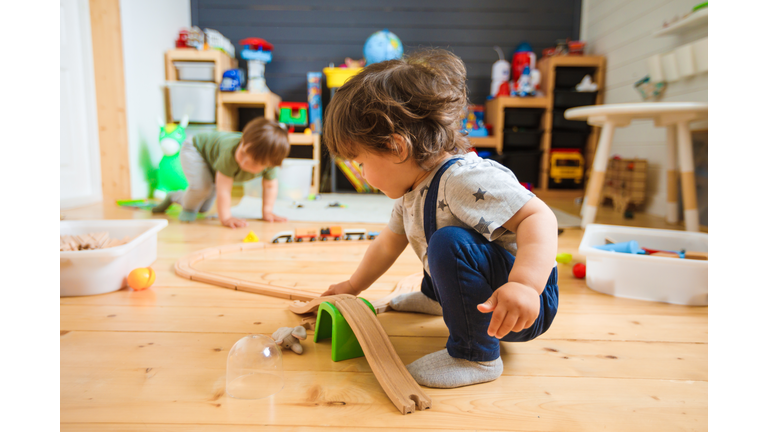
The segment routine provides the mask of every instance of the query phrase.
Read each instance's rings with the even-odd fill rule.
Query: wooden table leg
[[[667,126],[667,140],[666,144],[667,154],[667,204],[666,219],[668,223],[674,224],[678,222],[678,179],[677,162],[676,127],[674,124]]]
[[[582,209],[582,218],[581,227],[584,228],[589,224],[594,222],[599,201],[604,183],[608,159],[612,143],[612,140],[615,129],[615,124],[609,120],[603,125],[593,162],[591,175],[588,184],[587,192]]]
[[[684,216],[686,231],[699,232],[699,217],[696,194],[696,185],[694,173],[692,139],[688,122],[683,121],[677,124],[678,157],[680,166],[684,212]]]

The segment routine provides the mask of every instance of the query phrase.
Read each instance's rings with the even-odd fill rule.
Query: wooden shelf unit
[[[503,96],[492,99],[486,103],[485,114],[485,122],[493,126],[493,135],[488,138],[492,139],[493,146],[488,145],[488,147],[494,147],[499,155],[503,150],[504,111],[507,108],[536,108],[545,109],[547,106],[547,98],[543,97],[516,97]]]
[[[540,87],[546,98],[545,112],[542,119],[543,130],[541,150],[543,151],[541,161],[539,189],[548,190],[549,169],[554,105],[555,76],[557,68],[576,67],[588,67],[595,68],[595,73],[592,80],[598,87],[595,105],[599,105],[603,103],[604,94],[606,61],[603,56],[555,56],[545,58],[538,62],[537,66],[541,74],[541,82]],[[599,136],[599,128],[590,126],[590,133],[583,154],[585,161],[585,170],[582,185],[586,186]]]
[[[238,109],[241,107],[263,107],[264,111],[264,117],[271,121],[277,118],[278,107],[282,100],[279,96],[273,93],[253,93],[245,91],[238,91],[236,92],[217,92],[217,126],[219,130],[226,131],[233,131],[237,130],[239,119]]]

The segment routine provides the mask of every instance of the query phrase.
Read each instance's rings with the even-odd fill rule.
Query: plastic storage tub
[[[313,178],[313,170],[317,168],[318,161],[310,159],[295,159],[287,158],[283,160],[278,176],[278,199],[301,200],[307,198],[311,190]],[[243,183],[244,194],[248,196],[257,197],[262,197],[262,178],[260,177]]]
[[[185,114],[189,115],[189,121],[195,123],[216,123],[216,93],[217,85],[213,83],[173,81],[169,81],[165,83],[168,86],[172,116],[175,122],[180,122]]]
[[[708,305],[708,261],[626,254],[600,250],[592,247],[606,244],[605,238],[609,237],[616,242],[636,240],[641,247],[662,250],[682,250],[708,252],[708,235],[704,233],[593,224],[587,226],[579,248],[579,253],[585,256],[587,269],[586,280],[587,286],[598,292],[626,298],[684,305]]]
[[[173,64],[177,71],[178,79],[182,81],[200,81],[215,82],[214,62],[188,62],[174,61]]]
[[[540,164],[542,151],[537,149],[532,151],[527,150],[521,151],[506,151],[499,157],[495,158],[498,162],[510,169],[515,175],[519,182],[528,183],[532,183],[534,187],[538,187],[539,182]]]
[[[561,109],[554,109],[553,112],[553,129],[559,129],[570,130],[584,132],[589,132],[590,127],[586,121],[582,121],[570,120],[565,119],[564,114],[565,110]]]
[[[60,221],[60,235],[76,235],[107,231],[112,238],[123,238],[128,235],[133,239],[127,244],[106,249],[60,252],[60,296],[79,296],[100,294],[118,290],[126,285],[126,278],[132,269],[150,266],[157,258],[157,233],[169,224],[165,219],[138,219],[136,220],[94,220]]]

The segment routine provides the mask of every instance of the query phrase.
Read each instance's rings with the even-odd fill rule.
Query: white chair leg
[[[582,208],[582,221],[581,225],[583,229],[589,224],[594,222],[598,206],[600,205],[599,200],[604,183],[608,160],[615,128],[615,124],[609,120],[602,127],[600,137],[595,155],[591,175],[588,184],[587,191]]]
[[[667,140],[666,144],[667,154],[667,204],[666,219],[668,223],[675,224],[678,222],[678,183],[676,133],[676,125],[669,125],[667,128]]]
[[[693,156],[692,139],[688,123],[686,122],[677,123],[678,153],[681,175],[684,215],[686,231],[699,232],[699,217],[696,194],[696,185],[694,171]]]

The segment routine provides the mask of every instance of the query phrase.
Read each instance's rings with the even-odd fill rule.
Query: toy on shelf
[[[348,68],[360,68],[364,67],[366,63],[366,59],[364,58],[359,60],[355,60],[349,57],[347,57],[344,64],[339,66],[339,67],[343,68],[347,67]]]
[[[181,29],[178,34],[178,38],[175,42],[176,48],[192,48],[203,51],[205,43],[205,34],[198,26],[194,26],[189,29]]]
[[[514,84],[514,88],[510,90],[510,96],[526,97],[529,96],[536,96],[536,87],[539,82],[534,82],[534,78],[532,77],[531,70],[529,66],[525,66],[522,73],[518,79]]]
[[[309,123],[308,120],[308,103],[298,102],[281,102],[279,105],[279,121],[289,127],[289,133],[293,133],[296,126],[307,127]]]
[[[227,92],[233,92],[242,90],[245,79],[244,78],[244,74],[242,70],[238,68],[234,69],[230,69],[224,72],[220,86],[220,91]]]
[[[228,38],[224,37],[221,33],[216,30],[205,28],[203,32],[205,36],[205,49],[214,49],[219,50],[227,54],[234,59],[235,56],[235,50],[234,46]]]
[[[131,271],[127,278],[128,287],[129,286],[136,291],[144,290],[148,288],[154,283],[156,276],[154,271],[150,266],[145,268],[138,268]]]
[[[583,56],[586,45],[586,41],[573,41],[569,39],[557,39],[555,47],[546,48],[542,50],[542,56],[543,58],[555,56]]]
[[[597,91],[598,85],[592,81],[591,75],[585,75],[581,82],[574,87],[577,92],[593,92]]]
[[[523,97],[536,95],[540,82],[540,74],[536,66],[536,56],[531,46],[526,42],[519,44],[512,56],[510,91],[510,96],[518,96]]]
[[[306,340],[307,336],[306,329],[302,326],[297,326],[295,327],[282,327],[275,331],[271,336],[277,345],[285,349],[289,349],[297,354],[303,354],[303,348],[300,342],[302,340]]]
[[[550,184],[561,186],[577,186],[582,184],[584,168],[584,159],[578,149],[551,149],[550,174]]]
[[[605,185],[602,192],[603,198],[607,198],[611,199],[615,211],[621,213],[626,213],[629,207],[637,208],[643,204],[645,200],[645,194],[648,162],[644,159],[623,159],[616,157],[609,161],[606,172]]]
[[[467,131],[469,137],[486,137],[489,135],[484,123],[484,105],[468,105],[465,111],[465,116],[462,120],[462,128]]]
[[[264,76],[265,69],[265,65],[272,61],[272,53],[273,45],[263,39],[254,37],[241,40],[239,44],[247,46],[241,51],[241,57],[248,62],[248,82],[247,87],[249,92],[258,93],[268,93],[269,89],[266,84]]]
[[[510,69],[511,67],[509,62],[505,60],[503,52],[500,47],[496,46],[494,47],[500,58],[492,66],[492,78],[490,93],[491,97],[496,97],[505,95],[509,96],[509,88],[508,83],[510,79]],[[501,87],[503,83],[507,83],[506,92]]]
[[[183,172],[180,160],[180,152],[181,146],[186,138],[186,134],[185,129],[188,123],[188,116],[185,115],[179,125],[173,123],[163,124],[162,120],[158,119],[160,128],[159,141],[159,145],[163,153],[157,169],[157,185],[156,189],[163,192],[168,192],[186,189],[188,184],[185,176]]]
[[[322,132],[322,105],[321,72],[308,72],[307,76],[308,82],[308,116],[311,132],[318,133],[318,134]]]
[[[365,60],[368,65],[380,62],[402,58],[403,54],[403,45],[399,38],[393,33],[386,29],[373,33],[366,41],[363,50]]]

